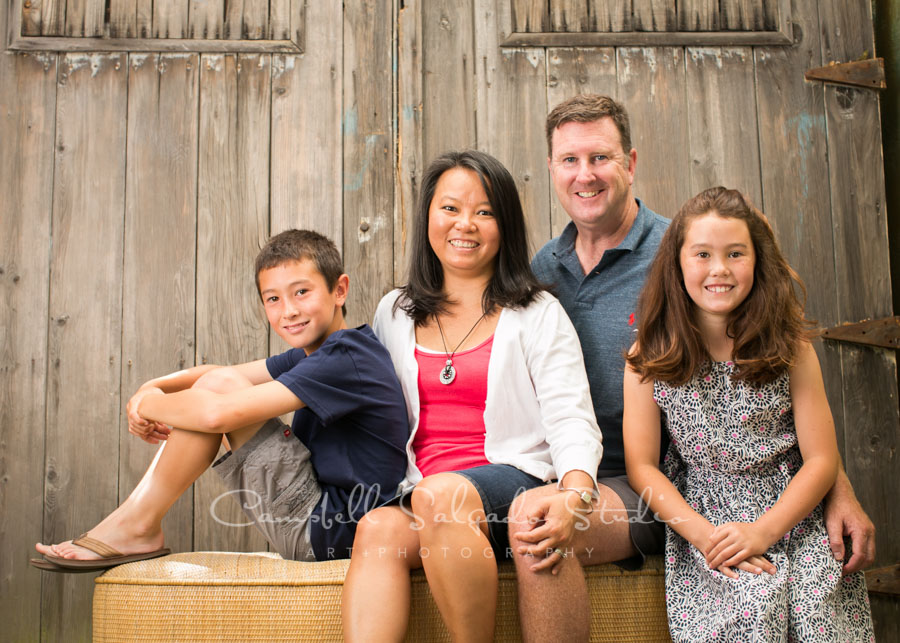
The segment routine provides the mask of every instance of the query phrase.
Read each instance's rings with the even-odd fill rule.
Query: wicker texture
[[[177,554],[115,567],[96,579],[93,608],[94,642],[152,641],[341,641],[340,599],[348,561],[306,563],[283,560],[273,553],[247,554],[202,552]],[[591,640],[596,642],[669,641],[663,593],[663,567],[660,559],[654,558],[639,572],[625,572],[610,564],[586,568],[592,607]],[[421,570],[413,574],[412,610],[407,639],[411,641],[450,641]],[[515,572],[510,562],[500,566],[500,575],[496,641],[517,641],[521,639],[516,608]]]

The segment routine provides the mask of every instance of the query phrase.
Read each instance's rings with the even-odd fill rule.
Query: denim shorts
[[[502,464],[489,464],[454,472],[470,481],[479,493],[488,522],[490,543],[498,559],[511,558],[508,535],[508,513],[513,500],[522,493],[528,490],[545,484],[542,480],[510,465]]]
[[[266,422],[252,438],[234,452],[228,451],[212,465],[246,515],[260,530],[273,548],[286,560],[316,561],[310,540],[310,516],[321,498],[321,490],[306,446],[291,433],[289,428],[276,417]]]

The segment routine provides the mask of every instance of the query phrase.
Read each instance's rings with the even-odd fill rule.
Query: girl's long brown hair
[[[756,384],[771,382],[793,364],[799,342],[809,339],[811,323],[804,318],[803,307],[793,287],[795,283],[806,297],[805,287],[782,255],[768,221],[739,191],[714,186],[702,192],[683,205],[665,234],[638,301],[637,346],[625,359],[643,380],[656,379],[676,385],[684,384],[711,360],[694,317],[694,305],[685,288],[680,262],[680,253],[688,225],[696,217],[712,212],[726,218],[735,218],[746,222],[755,253],[754,283],[748,296],[730,315],[727,331],[734,341],[733,359],[737,367],[734,378]]]

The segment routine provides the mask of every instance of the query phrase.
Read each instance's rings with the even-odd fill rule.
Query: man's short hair
[[[325,236],[313,231],[291,229],[271,237],[258,254],[255,264],[256,285],[258,292],[260,287],[259,278],[260,272],[289,262],[309,259],[323,277],[329,290],[333,291],[340,276],[344,273],[341,257],[334,243]]]
[[[560,103],[549,113],[546,122],[546,133],[548,148],[548,155],[552,156],[552,138],[554,130],[568,122],[591,123],[607,117],[611,118],[620,134],[622,149],[626,157],[626,165],[629,153],[632,148],[629,117],[626,111],[622,105],[610,97],[597,94],[579,94]]]

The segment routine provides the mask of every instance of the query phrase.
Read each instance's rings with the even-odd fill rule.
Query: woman
[[[416,214],[408,284],[386,296],[378,306],[373,327],[390,352],[407,401],[411,435],[407,445],[408,467],[400,505],[386,505],[367,514],[359,524],[343,595],[343,628],[347,640],[381,641],[402,640],[409,620],[410,570],[422,566],[443,619],[454,640],[492,640],[497,588],[496,555],[507,555],[506,514],[515,495],[559,476],[572,523],[579,513],[588,513],[602,450],[577,335],[557,299],[544,292],[529,268],[524,217],[513,178],[496,159],[478,151],[448,153],[433,161],[425,175]],[[561,547],[552,556],[565,557]]]

